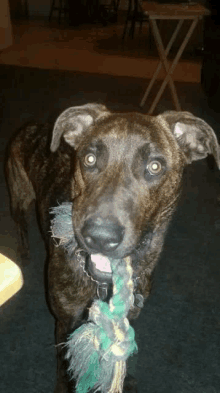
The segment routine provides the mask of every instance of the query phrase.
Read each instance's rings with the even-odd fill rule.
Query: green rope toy
[[[130,325],[127,317],[129,310],[134,304],[133,286],[131,260],[130,256],[120,260],[115,260],[109,259],[112,271],[113,295],[108,303],[98,300],[94,301],[89,311],[88,322],[77,329],[69,337],[67,343],[67,351],[66,358],[69,362],[69,370],[70,374],[76,381],[76,393],[86,393],[90,391],[104,393],[122,393],[124,379],[126,372],[126,361],[128,357],[137,351],[137,347],[134,330]],[[53,237],[60,239],[59,244],[66,248],[69,254],[74,252],[77,244],[74,235],[72,224],[72,203],[64,203],[61,205],[52,209],[51,213],[56,215],[53,219],[51,228]]]

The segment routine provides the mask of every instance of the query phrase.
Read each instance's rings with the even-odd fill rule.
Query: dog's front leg
[[[68,393],[69,389],[68,390],[69,380],[67,373],[67,367],[68,367],[64,358],[65,352],[65,347],[67,332],[66,325],[67,327],[70,321],[66,321],[60,322],[61,321],[56,321],[55,336],[56,336],[57,358],[57,380],[55,389],[55,393]]]
[[[69,334],[82,325],[87,318],[88,314],[88,310],[96,294],[96,285],[84,272],[75,257],[69,259],[66,252],[62,248],[56,247],[52,243],[51,247],[49,260],[48,283],[48,298],[51,310],[56,320],[56,340],[58,368],[57,382],[55,390],[55,393],[65,393],[74,391],[73,383],[69,383],[69,376],[67,371],[68,365],[65,359],[67,338]]]
[[[87,322],[83,318],[85,311],[81,312],[79,310],[79,314],[77,320],[72,318],[67,319],[60,321],[56,321],[55,333],[57,354],[57,380],[56,384],[55,393],[64,393],[73,392],[75,385],[75,381],[71,379],[70,375],[68,372],[68,366],[69,366],[68,362],[65,358],[67,348],[66,346],[68,335],[84,323]]]

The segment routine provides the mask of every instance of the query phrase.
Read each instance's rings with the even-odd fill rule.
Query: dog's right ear
[[[211,127],[203,120],[195,116],[189,112],[185,112],[167,111],[157,117],[162,122],[166,122],[170,130],[176,139],[183,154],[187,163],[189,164],[194,161],[202,159],[206,157],[210,154],[214,157],[217,165],[220,170],[220,147],[215,133]]]
[[[61,136],[63,135],[66,142],[72,146],[75,146],[76,140],[78,136],[82,134],[88,127],[95,123],[96,120],[100,118],[105,116],[110,113],[104,105],[95,103],[91,103],[81,106],[71,107],[62,112],[56,121],[54,127],[50,149],[53,153],[58,149],[60,142]]]

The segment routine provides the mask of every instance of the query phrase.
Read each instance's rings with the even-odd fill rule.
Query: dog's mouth
[[[99,282],[102,283],[106,283],[108,284],[112,282],[112,272],[110,260],[105,256],[101,254],[93,254],[89,255],[89,253],[86,257],[85,266],[85,268],[87,272],[94,280]]]

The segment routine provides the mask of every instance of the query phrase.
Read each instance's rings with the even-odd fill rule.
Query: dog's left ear
[[[194,115],[188,112],[181,112],[169,111],[158,116],[158,119],[164,123],[164,119],[165,120],[176,139],[186,158],[187,163],[205,158],[208,154],[212,154],[214,157],[217,165],[220,170],[220,147],[216,136],[212,128],[203,120],[194,116]]]
[[[92,103],[79,106],[71,107],[62,112],[56,121],[54,126],[51,144],[50,148],[53,153],[58,149],[62,135],[68,144],[75,147],[76,142],[78,137],[92,125],[98,119],[105,116],[110,113],[104,105],[96,103]]]

